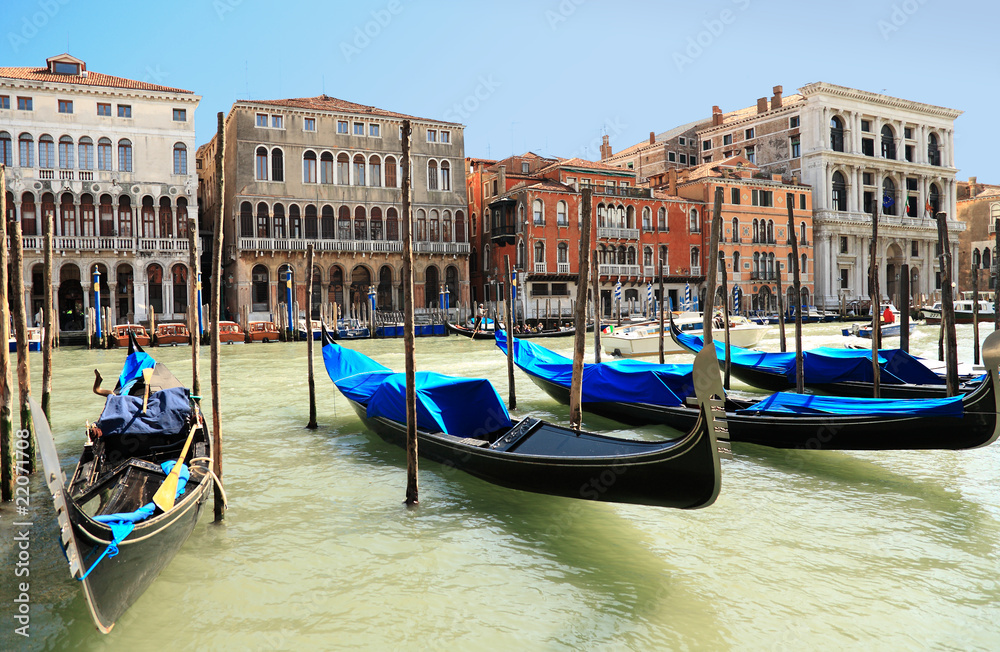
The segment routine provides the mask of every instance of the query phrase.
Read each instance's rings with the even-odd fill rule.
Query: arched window
[[[336,239],[336,221],[333,207],[329,205],[324,205],[321,212],[321,235],[323,239]]]
[[[637,252],[635,247],[630,245],[626,251],[626,264],[631,265],[637,265]]]
[[[985,269],[991,269],[991,249],[987,248],[983,250],[981,265]]]
[[[300,207],[296,204],[292,204],[289,209],[289,237],[293,239],[302,239],[302,227],[300,213]]]
[[[433,160],[429,160],[427,167],[427,172],[428,190],[438,190],[438,173],[437,162]]]
[[[22,167],[34,167],[34,142],[32,136],[26,132],[19,135],[19,165]]]
[[[368,236],[367,221],[365,207],[359,206],[355,208],[354,219],[354,238],[360,241],[367,240]]]
[[[557,202],[557,225],[562,226],[568,226],[567,205],[565,201],[561,200]]]
[[[318,239],[318,220],[317,209],[315,205],[310,204],[305,207],[304,215],[305,227],[304,227],[306,239]]]
[[[273,206],[273,212],[274,238],[283,240],[287,237],[284,206],[279,203]]]
[[[283,154],[282,150],[278,148],[274,148],[271,152],[271,174],[272,172],[271,180],[278,182],[283,182],[284,177],[283,166]]]
[[[760,265],[760,252],[754,252],[752,266],[753,264],[752,274],[754,278],[759,278],[761,268]]]
[[[774,224],[773,220],[768,220],[767,225],[767,243],[771,244],[775,244],[774,228]]]
[[[391,188],[395,188],[399,185],[397,183],[396,160],[394,157],[389,156],[385,158],[384,165],[385,163],[385,186]]]
[[[786,271],[789,277],[791,277],[794,271],[794,264],[795,258],[790,252],[787,256],[786,267]]]
[[[642,230],[648,232],[652,230],[652,214],[651,210],[648,206],[642,208]]]
[[[400,239],[398,224],[398,217],[397,210],[391,206],[386,213],[386,239],[388,240],[395,241]]]
[[[700,232],[700,222],[697,209],[692,208],[690,211],[689,220],[689,231],[692,233],[696,233]]]
[[[463,243],[467,242],[466,223],[465,217],[463,211],[456,211],[455,216],[455,241]]]
[[[440,165],[440,174],[441,178],[440,189],[443,191],[451,191],[451,186],[450,165],[448,161],[442,161]]]
[[[141,214],[142,231],[141,236],[147,238],[156,238],[156,218],[154,205],[152,197],[147,195],[143,197],[142,201]],[[252,236],[252,232],[247,235]]]
[[[55,147],[54,142],[51,136],[45,134],[40,137],[38,147],[38,168],[54,168],[56,164],[55,155]]]
[[[79,139],[78,150],[79,154],[78,167],[82,170],[94,170],[94,145],[91,138],[85,136]],[[0,149],[2,149],[2,143],[0,143]],[[1,140],[3,135],[0,135]]]
[[[308,149],[303,155],[303,183],[316,183],[317,179],[316,160],[316,153]]]
[[[569,261],[568,256],[568,244],[565,242],[560,242],[557,246],[557,263],[561,265],[568,265]]]
[[[320,157],[320,183],[325,184],[333,184],[335,180],[334,173],[334,162],[332,153],[328,152],[323,152]]]
[[[112,141],[108,138],[104,137],[99,139],[97,149],[97,154],[98,170],[103,171],[110,171],[113,169],[112,156]]]
[[[627,251],[625,245],[619,245],[617,249],[616,263],[619,265],[623,265],[627,264]]]
[[[755,218],[752,223],[752,243],[756,244],[760,242],[760,236],[759,221]]]
[[[381,178],[382,174],[381,169],[381,161],[379,157],[375,155],[369,156],[369,173],[370,185],[374,187],[380,187],[382,184]]]
[[[256,149],[256,154],[255,158],[256,164],[255,166],[256,180],[260,181],[264,181],[268,180],[268,153],[266,147],[261,146]]]
[[[653,264],[653,251],[652,247],[646,246],[643,249],[643,265],[650,268]]]
[[[659,245],[659,258],[658,262],[661,267],[660,273],[669,274],[669,249],[667,245]]]
[[[78,235],[76,218],[76,214],[72,193],[63,193],[61,197],[60,214],[61,212],[61,235],[68,236],[74,236]]]
[[[799,243],[804,244],[808,242],[807,239],[806,223],[804,221],[800,223],[799,236]]]
[[[119,171],[128,172],[132,172],[132,145],[129,139],[120,139],[118,145],[118,167]]]
[[[351,212],[348,206],[341,206],[338,211],[338,240],[352,240],[352,231]]]
[[[412,234],[415,241],[426,241],[427,237],[426,218],[426,212],[422,209],[418,209],[416,213],[416,228]]]
[[[845,179],[843,175],[840,171],[835,171],[832,176],[832,207],[838,211],[847,211],[847,188]]]
[[[428,236],[428,240],[431,242],[440,242],[440,222],[438,210],[432,209],[430,213]]]
[[[256,217],[256,229],[255,233],[257,238],[270,238],[269,217],[269,212],[267,204],[264,202],[259,202],[257,206]]]
[[[929,194],[928,203],[930,204],[931,212],[931,217],[935,217],[940,210],[941,201],[939,188],[936,183],[932,183],[929,188]]]
[[[666,232],[668,230],[666,216],[666,211],[665,207],[659,207],[657,215],[657,227],[658,231],[662,232]]]
[[[188,297],[188,268],[182,264],[178,263],[172,267],[173,297],[173,303],[172,312],[176,314],[182,314],[187,311]]]
[[[115,234],[113,198],[109,194],[105,194],[100,197],[99,204],[99,235],[106,237],[113,237]],[[22,211],[24,205],[22,202]]]
[[[184,196],[177,199],[177,205],[176,216],[178,228],[178,237],[187,239],[188,233],[188,223],[187,200]]]
[[[330,282],[328,299],[342,307],[344,303],[344,273],[340,266],[334,265],[330,271]]]
[[[166,238],[170,238],[174,236],[173,219],[173,214],[171,208],[170,199],[167,197],[161,197],[159,203],[159,237]]]
[[[881,129],[881,145],[882,157],[885,158],[895,160],[896,158],[896,148],[893,129],[888,125],[884,125]]]
[[[544,225],[544,214],[543,205],[542,201],[535,199],[532,204],[533,224],[538,225]]]
[[[363,155],[357,153],[353,160],[353,167],[352,172],[354,177],[353,181],[354,185],[361,186],[365,186],[365,159]]]
[[[881,204],[882,212],[887,215],[896,215],[896,190],[894,182],[890,177],[886,177],[883,181],[882,188],[882,202]]]
[[[543,241],[536,241],[534,245],[534,252],[535,272],[545,272],[545,247]]]
[[[928,163],[935,166],[941,166],[941,154],[939,146],[939,141],[937,135],[931,132],[928,136]]]
[[[10,167],[14,166],[12,143],[11,135],[5,131],[0,131],[0,164]]]
[[[350,174],[349,170],[350,162],[349,156],[345,153],[340,153],[337,158],[337,183],[340,185],[350,185]]]
[[[429,265],[424,271],[425,283],[425,307],[432,308],[437,307],[439,300],[439,272],[437,267],[433,265]]]
[[[700,251],[698,247],[692,247],[690,253],[690,264],[692,271],[696,268],[700,267]]]
[[[630,205],[626,210],[626,219],[624,227],[630,229],[635,229],[636,227],[635,207]]]
[[[120,195],[118,201],[118,214],[119,222],[118,235],[121,237],[132,237],[133,234],[131,201],[128,195]]]
[[[603,203],[599,203],[597,207],[597,216],[598,228],[603,228],[607,227],[607,213],[605,205]]]
[[[82,226],[81,235],[89,237],[97,235],[96,228],[96,216],[93,196],[88,193],[84,193],[80,199],[80,204],[81,226]]]
[[[739,251],[734,251],[732,256],[733,260],[733,268],[734,280],[738,280],[740,278],[736,275],[741,272],[740,266],[741,258]]]
[[[182,143],[175,143],[173,150],[173,173],[177,175],[186,175],[188,172],[187,157],[187,151],[186,146]]]
[[[251,299],[252,303],[251,309],[255,312],[268,312],[270,308],[269,299],[269,271],[265,265],[258,264],[253,267],[251,276],[252,284],[252,295]]]
[[[840,117],[836,116],[831,118],[830,129],[830,134],[831,148],[833,151],[842,152],[844,151],[844,134],[843,123]]]
[[[71,137],[65,135],[59,138],[58,150],[59,164],[60,169],[74,169],[74,143]]]
[[[370,224],[370,234],[372,240],[384,240],[384,228],[381,208],[377,207],[371,208],[369,224]]]
[[[442,225],[441,242],[452,242],[452,219],[451,212],[446,210],[442,214]]]
[[[253,237],[253,218],[252,205],[248,202],[245,201],[241,203],[240,210],[240,237]]]
[[[147,283],[150,307],[154,313],[163,313],[163,296],[162,292],[163,274],[163,268],[158,264],[154,263],[147,266]]]

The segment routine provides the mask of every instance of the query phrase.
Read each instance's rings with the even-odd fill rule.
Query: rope
[[[113,539],[97,559],[85,573],[77,579],[80,581],[84,581],[106,555],[109,558],[115,557],[119,553],[118,546],[134,529],[134,523],[130,522],[115,522],[109,524],[113,534]]]
[[[228,509],[228,501],[227,496],[220,478],[217,476],[211,468],[207,468],[206,471],[214,481],[216,485],[219,489],[223,499],[225,509]],[[193,463],[197,461],[208,461],[206,462],[215,463],[213,459],[209,457],[201,457],[197,458],[193,458],[190,462]]]

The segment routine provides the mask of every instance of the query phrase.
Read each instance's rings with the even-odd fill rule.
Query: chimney
[[[719,106],[712,106],[712,122],[713,126],[717,126],[723,124],[723,114]]]
[[[768,101],[766,97],[762,97],[757,100],[757,113],[760,114],[768,112]]]
[[[651,145],[655,144],[655,134],[652,130],[649,135],[649,144]]]
[[[771,108],[773,109],[782,108],[782,96],[783,88],[781,85],[773,86],[773,96],[771,100]]]
[[[506,192],[506,166],[500,164],[498,174],[498,194],[502,194]]]
[[[612,155],[612,149],[609,143],[609,135],[603,135],[602,139],[602,143],[600,147],[600,152],[602,161],[608,158]]]
[[[977,176],[970,176],[968,184],[969,188],[970,197],[974,197],[977,193],[976,191],[977,181]]]
[[[676,168],[669,169],[667,174],[668,178],[668,186],[667,191],[669,195],[677,195],[677,172]]]

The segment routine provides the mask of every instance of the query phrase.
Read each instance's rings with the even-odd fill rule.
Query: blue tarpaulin
[[[417,426],[429,432],[442,432],[461,437],[479,437],[498,429],[512,426],[506,407],[488,380],[457,378],[432,372],[416,372]],[[330,377],[341,392],[350,399],[367,406],[367,417],[383,417],[399,423],[406,423],[406,394],[405,373],[396,373],[362,354],[334,343],[327,343],[323,348],[324,364]]]
[[[893,416],[947,417],[956,418],[962,417],[964,408],[961,395],[953,397],[937,399],[887,399],[832,397],[782,392],[778,392],[747,408],[737,412],[741,414],[818,415]]]
[[[191,413],[189,394],[186,388],[176,387],[150,393],[146,413],[142,412],[142,397],[123,395],[109,395],[102,413],[96,424],[104,437],[119,436],[124,434],[139,435],[166,435],[182,433]]]
[[[854,349],[841,349],[829,347],[821,347],[803,352],[803,370],[806,384],[824,384],[849,381],[873,382],[871,351]],[[910,384],[943,385],[943,379],[914,357],[899,349],[880,349],[879,354],[880,382],[887,384]],[[788,377],[789,384],[796,384],[796,356],[794,352],[778,353],[758,351],[730,346],[732,365]],[[676,336],[683,344],[696,351],[702,350],[703,341],[700,336],[681,333]],[[725,341],[714,340],[719,360],[725,360]]]
[[[659,364],[636,360],[619,360],[611,362],[584,364],[583,373],[582,402],[610,402],[643,403],[666,406],[675,406],[683,404],[686,397],[694,394],[691,364]],[[527,373],[544,379],[568,389],[572,378],[572,360],[533,343],[515,338],[514,349],[514,363]],[[501,331],[496,333],[496,346],[506,353],[506,334]]]
[[[116,393],[127,394],[132,385],[137,379],[141,378],[143,369],[155,367],[155,360],[149,355],[142,351],[138,351],[128,355],[121,371],[116,389]]]

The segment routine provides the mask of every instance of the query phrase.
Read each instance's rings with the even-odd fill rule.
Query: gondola
[[[577,431],[529,417],[513,422],[491,383],[483,379],[462,379],[429,372],[416,373],[419,455],[462,470],[474,476],[505,487],[567,497],[688,509],[710,506],[718,496],[721,484],[719,454],[715,431],[725,423],[714,415],[722,407],[710,395],[723,396],[717,365],[708,354],[697,359],[695,377],[702,381],[700,415],[692,429],[678,438],[664,441],[630,440]],[[388,442],[406,447],[405,377],[355,351],[339,346],[324,332],[323,357],[328,374],[366,426]]]
[[[101,633],[109,633],[119,617],[138,599],[176,554],[196,525],[201,508],[211,489],[211,444],[202,417],[187,390],[162,363],[156,363],[131,338],[128,357],[114,392],[109,395],[100,418],[87,428],[87,442],[71,480],[67,485],[44,412],[32,401],[32,414],[48,487],[52,495],[60,531],[60,539],[73,579],[80,581],[92,619]],[[183,452],[175,504],[164,513],[153,504],[153,497]],[[150,369],[148,396],[143,372]]]
[[[449,332],[476,340],[492,340],[494,337],[494,332],[492,328],[488,330],[476,330],[457,324],[453,324],[449,322],[447,325]]]
[[[992,444],[998,435],[1000,344],[1000,335],[991,334],[982,348],[989,370],[989,378],[969,394],[939,399],[876,399],[832,397],[779,392],[759,401],[725,398],[729,441],[751,443],[778,448],[854,450],[969,449]],[[612,380],[627,380],[619,373],[608,375],[617,363],[588,365],[590,373],[584,375],[583,409],[631,424],[665,424],[682,431],[689,429],[698,417],[698,409],[662,390],[655,391],[656,379],[676,385],[678,398],[686,388],[685,365],[649,365],[649,369],[635,368],[631,382],[618,388]],[[568,360],[531,343],[514,340],[514,362],[544,391],[564,405],[569,401]],[[506,352],[506,341],[498,337],[497,346]]]
[[[861,349],[842,349],[823,347],[802,352],[805,387],[815,391],[840,396],[865,398],[873,396],[873,380],[871,352]],[[879,353],[880,381],[880,396],[884,398],[943,398],[947,392],[944,378],[935,373],[918,359],[899,349],[881,349]],[[730,346],[731,375],[749,385],[767,391],[782,391],[796,386],[796,352],[781,353],[765,352]],[[691,353],[698,353],[703,347],[702,338],[683,333],[671,322],[670,335],[674,342]],[[962,394],[973,390],[983,382],[984,376],[965,376],[959,389]],[[722,365],[725,359],[725,343],[714,341],[718,360]]]

